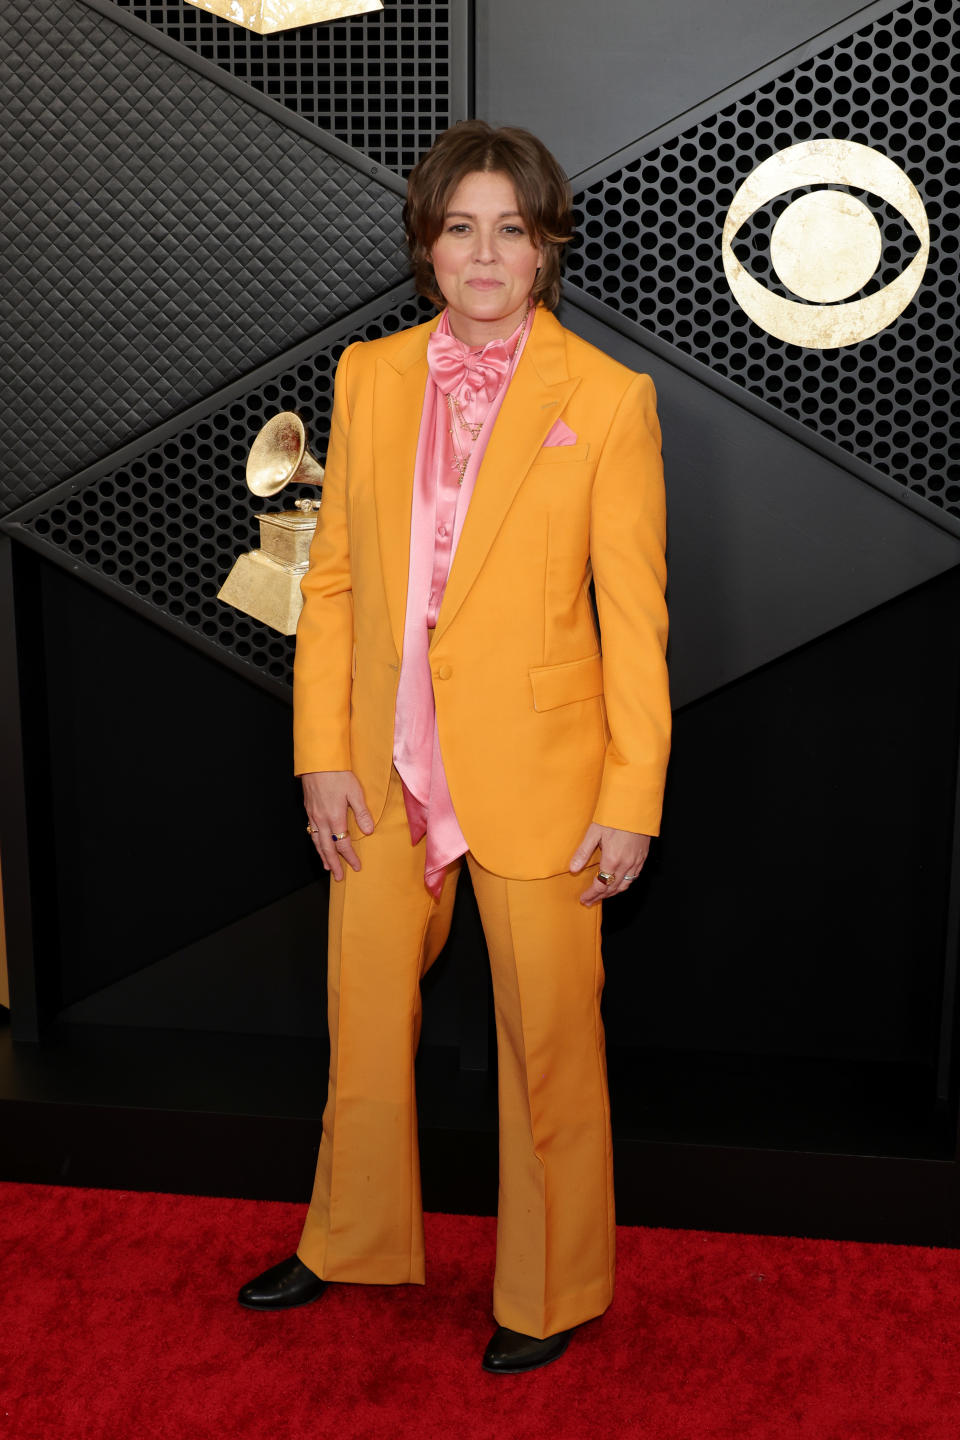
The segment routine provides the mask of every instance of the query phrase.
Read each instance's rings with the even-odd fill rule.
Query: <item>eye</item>
[[[469,232],[469,225],[465,222],[455,222],[447,227],[448,233],[455,234],[461,234]]]
[[[906,307],[921,282],[929,253],[929,228],[921,197],[900,167],[880,153],[858,143],[825,138],[792,146],[764,160],[739,188],[727,214],[722,243],[723,264],[730,287],[744,311],[763,329],[789,343],[815,349],[855,344],[889,325]],[[879,220],[893,233],[894,214],[906,220],[913,230],[901,245],[884,243]],[[909,254],[909,264],[887,284],[876,272],[882,256],[886,268]],[[774,289],[762,284],[744,264],[749,259],[752,271],[775,272]],[[747,222],[756,216],[752,231],[771,228],[767,245],[748,234]]]

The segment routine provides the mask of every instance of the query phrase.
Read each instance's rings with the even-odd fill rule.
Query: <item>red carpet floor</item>
[[[629,1228],[619,1230],[618,1294],[610,1313],[580,1330],[560,1362],[524,1377],[483,1375],[478,1359],[493,1327],[489,1311],[494,1242],[493,1220],[429,1215],[427,1287],[334,1287],[315,1305],[276,1316],[244,1311],[234,1301],[239,1283],[293,1249],[302,1212],[301,1206],[0,1184],[3,1279],[0,1303],[0,1436],[10,1440],[264,1440],[501,1440],[581,1440],[623,1436],[651,1440],[953,1440],[960,1438],[960,1253],[942,1250]]]

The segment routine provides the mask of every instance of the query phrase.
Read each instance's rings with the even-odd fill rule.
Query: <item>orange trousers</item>
[[[614,1199],[604,1037],[600,1011],[603,971],[600,950],[601,903],[587,910],[577,901],[597,868],[530,881],[501,878],[483,869],[467,855],[490,958],[498,1039],[500,1166],[494,1313],[497,1323],[540,1339],[602,1313],[611,1302],[614,1276]],[[424,1283],[425,1271],[414,1072],[421,1017],[420,981],[447,940],[460,865],[451,866],[437,901],[423,883],[424,842],[411,844],[399,778],[394,770],[384,813],[372,835],[353,840],[363,868],[330,885],[328,969],[331,1052],[329,1087],[313,1195],[298,1250],[299,1258],[322,1279],[367,1283]]]

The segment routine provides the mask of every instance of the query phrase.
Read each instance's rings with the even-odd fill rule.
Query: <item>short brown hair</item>
[[[429,253],[442,230],[449,199],[466,174],[500,172],[512,180],[519,210],[533,243],[543,249],[543,259],[530,296],[553,311],[559,302],[562,252],[573,233],[572,200],[569,183],[555,158],[537,137],[525,129],[510,127],[496,129],[480,119],[460,122],[441,134],[410,173],[403,219],[417,289],[440,307],[445,303],[437,284]]]

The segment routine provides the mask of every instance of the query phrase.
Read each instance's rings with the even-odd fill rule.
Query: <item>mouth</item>
[[[501,287],[502,283],[497,280],[482,278],[476,278],[465,282],[472,288],[480,290],[492,290]]]

